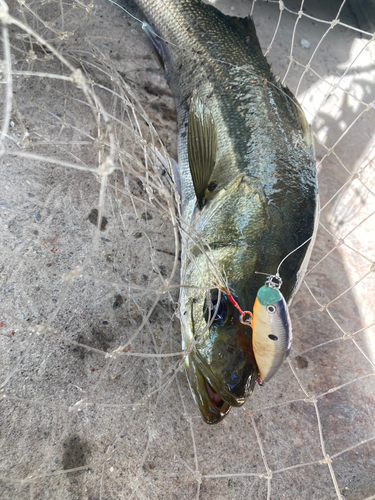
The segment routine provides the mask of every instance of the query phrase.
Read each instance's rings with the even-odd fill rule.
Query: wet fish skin
[[[180,297],[183,346],[187,348],[196,342],[186,359],[187,374],[193,395],[207,423],[216,423],[226,416],[231,406],[241,406],[253,390],[258,373],[253,351],[251,327],[241,324],[238,311],[227,303],[225,321],[214,320],[211,326],[212,316],[206,314],[209,303],[204,287],[213,286],[215,279],[212,267],[196,236],[201,235],[210,247],[209,255],[220,273],[224,272],[229,286],[242,308],[251,311],[259,288],[264,284],[264,277],[254,272],[275,273],[281,260],[314,234],[316,226],[317,194],[315,165],[312,138],[303,115],[296,105],[294,96],[276,80],[262,52],[251,19],[235,20],[198,0],[137,0],[153,30],[162,37],[161,48],[167,78],[175,97],[178,121],[178,156],[181,180],[182,217],[183,221],[181,283],[188,288],[182,288]],[[207,110],[215,128],[217,147],[213,169],[203,199],[198,203],[189,163],[188,144],[191,110],[194,103],[197,109]],[[288,303],[300,285],[311,249],[311,242],[291,255],[279,270],[283,281],[282,293]],[[190,285],[203,288],[198,290]]]

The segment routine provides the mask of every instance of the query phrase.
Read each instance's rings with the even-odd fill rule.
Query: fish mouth
[[[220,381],[209,366],[207,364],[202,356],[198,350],[194,350],[189,357],[194,361],[197,368],[206,380],[213,391],[216,395],[215,399],[220,398],[230,406],[236,407],[240,407],[246,402],[248,395],[244,396],[240,396],[236,395],[232,392],[222,383]]]
[[[224,419],[231,409],[231,405],[222,399],[202,373],[194,359],[189,355],[186,359],[186,368],[189,384],[196,402],[199,408],[204,421],[209,424],[214,424],[219,422]]]
[[[224,404],[224,400],[217,394],[207,380],[205,378],[206,387],[208,395],[211,401],[216,407],[220,409]]]

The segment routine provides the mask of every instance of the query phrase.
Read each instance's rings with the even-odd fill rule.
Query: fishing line
[[[123,7],[113,0],[106,0],[109,2],[120,8],[122,10],[132,18],[141,24],[144,31],[148,31],[154,35],[156,37],[162,40],[166,43],[172,45],[176,47],[180,47],[179,46],[163,38],[152,30],[151,28],[146,22],[142,21],[128,11]]]
[[[285,260],[291,256],[291,255],[302,247],[314,237],[312,236],[311,236],[300,245],[286,255],[281,261],[278,266],[275,274],[255,271],[254,273],[257,274],[268,276],[268,278],[266,281],[266,285],[272,288],[280,289],[282,284],[282,279],[279,273],[281,265],[285,262]]]
[[[117,3],[113,0],[107,0],[111,3],[115,5],[125,12],[127,14],[132,18],[143,25],[141,26],[143,27],[144,22],[143,22],[139,19],[133,15],[123,7]]]
[[[311,236],[300,245],[284,257],[280,263],[277,269],[276,273],[278,276],[280,268],[282,264],[283,264],[285,260],[295,252],[305,245],[305,244],[311,240],[313,236]]]
[[[275,88],[288,98],[304,115],[304,112],[301,106],[295,97],[295,99],[293,99],[284,91],[282,87],[281,88],[276,85],[273,83],[267,80],[267,85],[269,84]],[[309,128],[311,128],[311,126],[309,123]],[[108,0],[110,1],[112,0]]]

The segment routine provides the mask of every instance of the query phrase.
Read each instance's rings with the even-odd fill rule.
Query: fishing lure
[[[283,281],[277,271],[276,275],[269,275],[264,286],[258,290],[257,295],[252,312],[248,311],[243,311],[233,296],[227,284],[220,284],[219,288],[223,294],[239,312],[241,323],[252,327],[252,340],[253,350],[259,373],[259,377],[256,381],[261,385],[270,380],[278,370],[283,362],[289,354],[292,342],[292,327],[287,304],[280,290]]]
[[[281,278],[278,274],[270,275],[267,280],[265,285],[258,290],[253,309],[252,322],[252,335],[253,349],[259,372],[259,376],[258,383],[268,382],[278,370],[290,352],[292,340],[292,327],[287,304],[280,290],[282,282]]]

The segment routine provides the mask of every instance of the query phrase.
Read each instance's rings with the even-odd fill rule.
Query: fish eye
[[[268,305],[267,308],[267,312],[271,313],[269,314],[274,314],[276,310],[276,307],[272,305]]]
[[[268,336],[271,340],[276,341],[278,340],[278,337],[272,334],[268,335]]]
[[[216,289],[211,291],[211,298],[206,300],[204,306],[204,314],[206,322],[211,321],[212,319],[212,324],[216,326],[220,326],[224,325],[227,319],[228,311],[228,300],[226,295],[222,293],[220,295],[218,289]],[[218,305],[219,294],[221,299]]]

